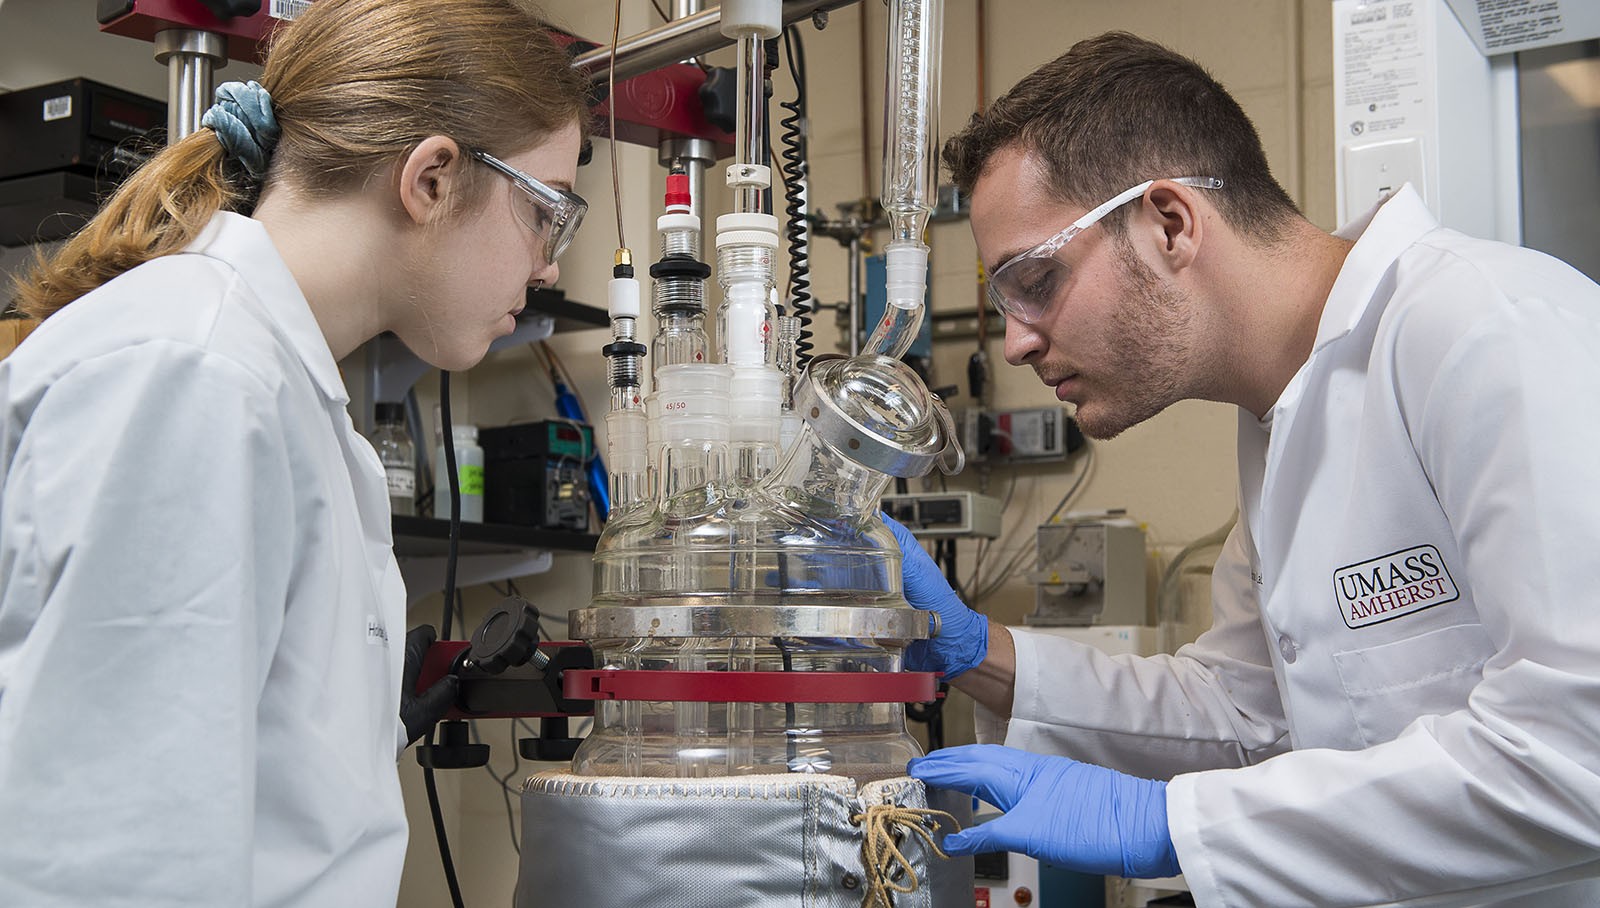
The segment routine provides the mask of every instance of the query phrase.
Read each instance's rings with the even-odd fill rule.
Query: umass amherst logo
[[[1422,545],[1338,569],[1334,576],[1334,584],[1343,619],[1350,628],[1358,628],[1393,619],[1460,598],[1459,593],[1436,547],[1429,545]]]

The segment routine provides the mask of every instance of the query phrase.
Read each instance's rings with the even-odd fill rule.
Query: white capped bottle
[[[461,493],[461,510],[460,519],[464,522],[484,522],[484,453],[478,442],[478,428],[472,425],[453,425],[452,430],[457,472]],[[436,453],[435,470],[434,516],[443,519],[450,519],[451,491],[444,448],[441,443]]]

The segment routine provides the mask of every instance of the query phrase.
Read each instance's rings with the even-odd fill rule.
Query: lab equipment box
[[[1028,575],[1036,591],[1035,611],[1024,618],[1026,624],[1035,626],[1150,625],[1146,575],[1146,541],[1143,527],[1126,518],[1067,515],[1062,521],[1039,526],[1036,531],[1037,568]]]
[[[0,180],[53,171],[65,170],[119,180],[138,167],[150,154],[155,130],[165,127],[167,107],[165,103],[83,78],[79,78],[0,94]]]
[[[0,245],[13,246],[64,238],[82,226],[122,180],[156,151],[167,113],[164,103],[81,78],[0,94]]]
[[[576,422],[547,420],[536,422],[481,430],[479,440],[484,452],[484,515],[486,522],[583,532],[589,529],[589,498],[585,470],[593,454],[592,427]]]
[[[921,538],[944,537],[996,538],[1000,535],[1002,515],[1001,502],[996,498],[967,491],[932,493],[885,494],[882,499],[883,510],[909,529],[914,536]]]

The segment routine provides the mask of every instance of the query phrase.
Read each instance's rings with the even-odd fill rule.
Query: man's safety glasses
[[[577,232],[587,211],[588,206],[585,200],[574,192],[551,187],[484,152],[472,151],[473,156],[512,181],[525,198],[513,206],[519,219],[546,243],[544,251],[547,263],[554,263],[570,244]]]
[[[1075,236],[1092,226],[1118,207],[1140,198],[1157,181],[1148,180],[1119,194],[1090,211],[1056,234],[1038,245],[1009,259],[1000,265],[988,278],[988,294],[995,307],[1007,318],[1014,318],[1025,324],[1033,324],[1041,318],[1068,282],[1070,268],[1055,257]],[[1178,177],[1171,181],[1188,186],[1205,189],[1221,189],[1223,180],[1213,177]]]

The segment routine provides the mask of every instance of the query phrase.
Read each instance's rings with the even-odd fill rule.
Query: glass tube
[[[942,36],[942,0],[891,0],[887,55],[888,73],[885,113],[882,203],[891,225],[891,242],[921,242],[937,193],[937,118],[939,106],[940,66],[939,50]]]

